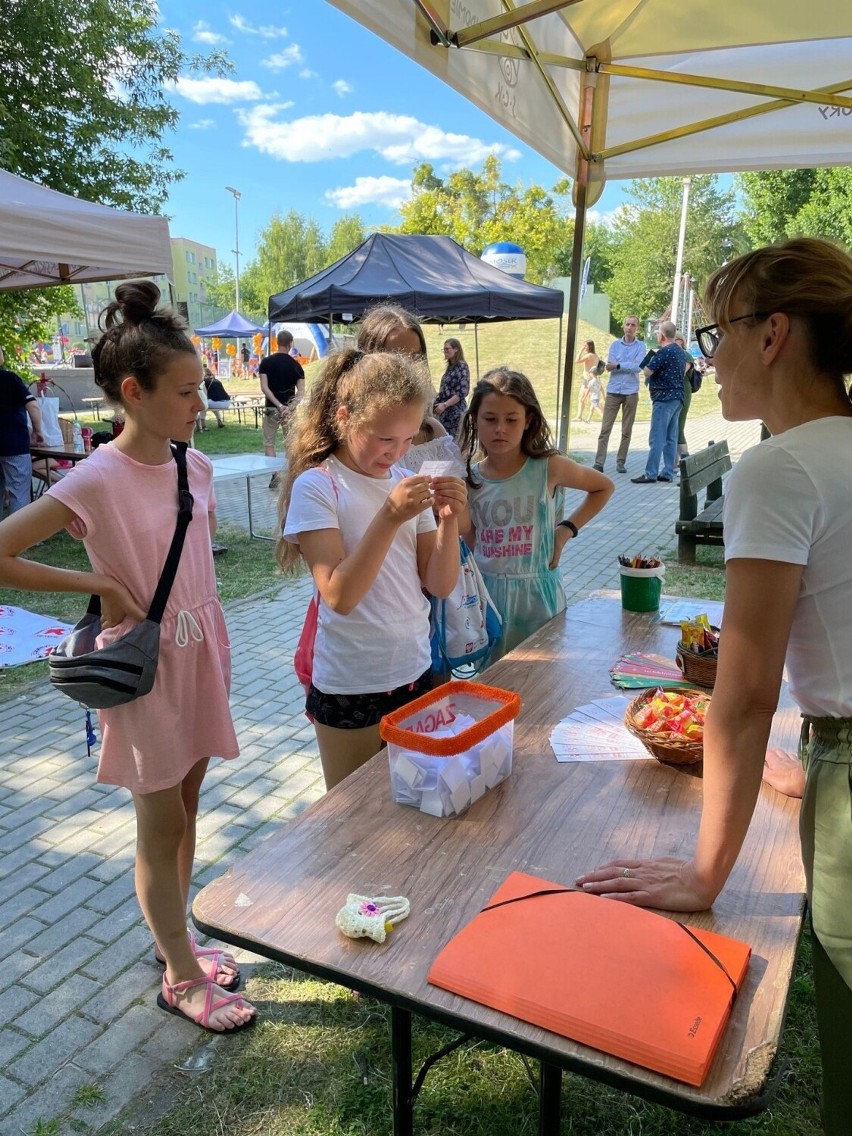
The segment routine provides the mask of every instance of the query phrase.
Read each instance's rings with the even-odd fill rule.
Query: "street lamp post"
[[[680,329],[679,314],[681,279],[689,198],[691,178],[686,177],[683,182],[682,206],[677,249],[672,301],[671,319],[676,328]]]
[[[235,248],[232,250],[235,256],[236,273],[235,276],[235,310],[239,311],[240,305],[240,277],[239,256],[240,258],[239,243],[238,208],[242,192],[232,186],[226,186],[226,191],[233,195],[235,203]]]

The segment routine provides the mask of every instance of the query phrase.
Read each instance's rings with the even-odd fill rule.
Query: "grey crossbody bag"
[[[64,694],[88,708],[97,709],[115,707],[142,697],[150,692],[154,683],[158,661],[161,622],[176,574],[188,525],[192,519],[193,499],[188,486],[185,443],[172,443],[172,452],[177,466],[178,512],[176,528],[159,581],[146,618],[131,631],[105,648],[96,649],[96,638],[102,632],[100,596],[92,595],[85,615],[48,657],[49,678],[52,685]]]

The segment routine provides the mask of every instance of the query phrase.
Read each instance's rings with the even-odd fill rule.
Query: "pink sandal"
[[[228,1027],[222,1031],[209,1026],[210,1015],[218,1009],[231,1004],[243,1006],[242,996],[237,994],[227,994],[219,999],[214,996],[213,987],[217,985],[209,975],[172,984],[167,983],[165,974],[162,983],[162,992],[158,994],[156,999],[158,1007],[169,1013],[183,1018],[212,1033],[235,1033],[255,1025],[257,1018],[256,1014],[240,1024]],[[195,1017],[176,1006],[176,996],[200,985],[206,986],[205,1002],[202,1011]]]
[[[208,958],[212,959],[211,975],[215,978],[224,968],[220,965],[220,960],[226,952],[220,948],[202,948],[198,946],[193,932],[189,931],[188,936],[191,948],[196,958]],[[228,981],[216,981],[216,985],[229,992],[234,992],[238,990],[242,981],[241,971],[237,965]],[[155,950],[154,955],[155,962],[164,969],[167,963]]]

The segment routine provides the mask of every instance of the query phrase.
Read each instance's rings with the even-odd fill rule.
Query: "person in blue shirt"
[[[644,475],[630,479],[637,484],[673,481],[678,441],[679,420],[684,398],[684,372],[686,364],[686,353],[674,340],[677,327],[670,321],[662,321],[657,332],[660,348],[644,370],[652,402],[652,414],[649,441],[649,451]]]
[[[638,337],[639,321],[636,316],[628,315],[623,322],[624,337],[614,341],[610,346],[606,371],[610,374],[602,416],[602,420],[593,469],[603,473],[607,453],[609,438],[619,412],[621,412],[621,438],[616,457],[616,470],[620,473],[626,473],[626,463],[639,397],[639,378],[640,364],[646,353],[645,344]]]

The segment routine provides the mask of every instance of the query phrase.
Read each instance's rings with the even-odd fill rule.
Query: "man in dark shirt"
[[[293,343],[293,335],[287,331],[281,331],[277,337],[277,351],[261,360],[258,370],[260,385],[266,401],[263,424],[264,451],[266,456],[274,457],[276,453],[276,439],[279,428],[286,431],[292,408],[304,395],[305,376],[302,367],[289,353]]]
[[[30,454],[30,434],[28,417],[32,427],[34,441],[42,441],[41,431],[42,427],[41,412],[36,400],[18,375],[3,367],[4,355],[0,348],[0,503],[5,489],[9,495],[9,514],[23,508],[31,499],[32,465]]]
[[[673,482],[678,439],[679,419],[684,396],[683,380],[686,358],[684,350],[674,341],[676,326],[670,321],[664,321],[659,326],[657,333],[660,348],[644,370],[652,402],[652,414],[649,438],[649,451],[645,472],[642,476],[631,479],[634,483]]]

